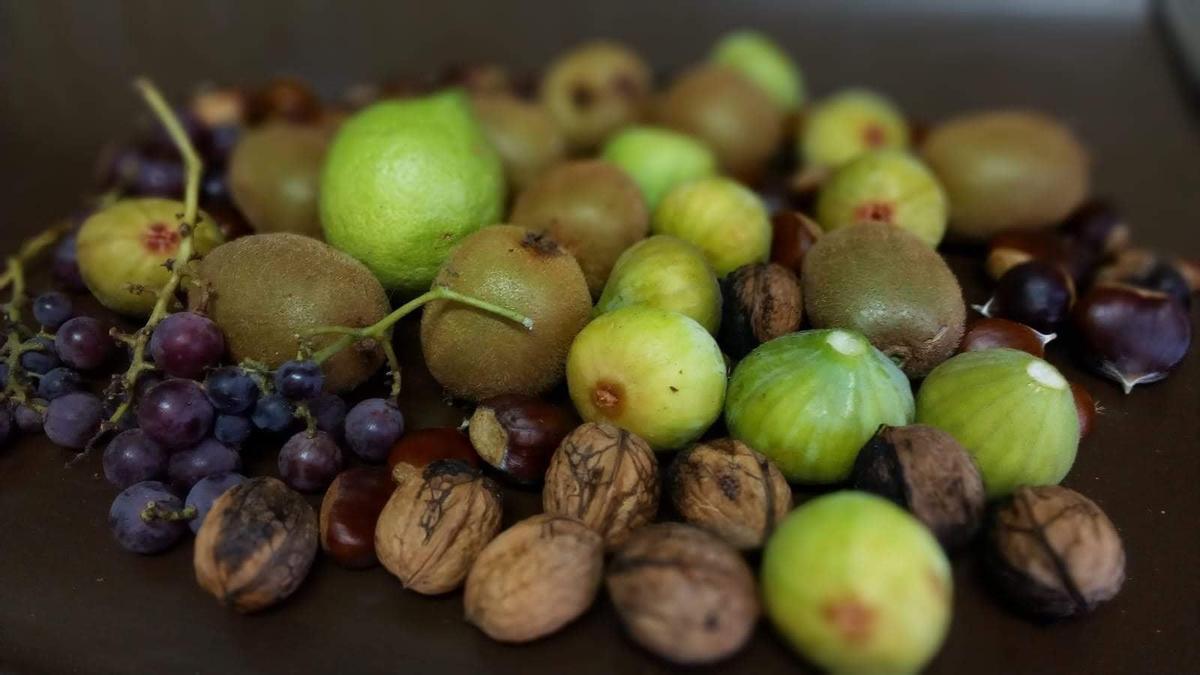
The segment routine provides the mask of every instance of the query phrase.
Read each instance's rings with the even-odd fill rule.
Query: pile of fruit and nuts
[[[102,452],[103,475],[119,490],[108,517],[117,544],[140,555],[165,551],[193,531],[196,580],[225,606],[250,613],[283,601],[303,583],[318,550],[348,568],[383,566],[413,593],[463,592],[466,619],[495,640],[519,644],[566,629],[606,591],[632,641],[670,662],[717,662],[744,647],[763,613],[800,656],[829,671],[918,671],[939,651],[952,617],[950,555],[981,554],[1001,601],[1034,617],[1063,618],[1088,612],[1120,591],[1125,552],[1113,522],[1086,496],[1060,486],[1097,411],[1089,394],[1042,358],[1051,339],[1070,340],[1070,352],[1126,390],[1164,378],[1186,355],[1200,267],[1135,247],[1117,211],[1089,195],[1089,157],[1077,138],[1051,115],[1023,110],[982,111],[943,121],[921,134],[884,95],[858,88],[810,99],[798,66],[764,35],[729,33],[702,62],[657,89],[649,66],[625,45],[596,41],[560,55],[539,78],[520,79],[493,65],[451,69],[430,82],[356,86],[339,104],[324,103],[301,81],[282,79],[256,89],[207,88],[176,109],[147,81],[137,87],[158,121],[103,155],[96,197],[82,214],[27,241],[0,276],[5,290],[0,440],[38,432],[80,457]],[[391,328],[419,308],[423,361],[450,398],[466,405],[464,427],[408,430],[397,402],[403,383]],[[987,304],[966,308],[958,281],[936,249],[943,240],[988,244],[982,267],[996,282]],[[541,490],[543,513],[504,528],[502,490]],[[242,447],[279,448],[277,476],[242,476]],[[59,290],[30,294],[25,272],[49,259]],[[126,320],[117,323],[74,312],[83,291]],[[790,485],[829,488],[796,508]],[[318,512],[303,495],[323,495]]]

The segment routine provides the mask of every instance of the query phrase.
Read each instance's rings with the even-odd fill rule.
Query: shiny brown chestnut
[[[409,431],[396,442],[388,456],[388,465],[397,480],[406,476],[419,474],[424,468],[436,461],[446,459],[455,459],[465,461],[470,467],[478,469],[482,463],[465,433],[453,428],[429,428]]]
[[[770,261],[789,269],[797,275],[802,274],[803,259],[822,233],[820,226],[814,221],[798,211],[785,210],[777,213],[771,218],[773,231],[770,253]]]
[[[580,424],[573,411],[562,405],[554,404],[533,396],[512,394],[493,397],[480,403],[471,418],[468,429],[471,443],[481,459],[518,484],[536,484],[543,480],[552,455],[566,436]]]
[[[1172,261],[1172,265],[1183,277],[1192,293],[1200,293],[1200,260],[1195,259],[1177,258]]]
[[[1131,231],[1121,215],[1110,202],[1102,199],[1093,199],[1085,203],[1069,216],[1060,229],[1063,234],[1100,258],[1114,254],[1130,245],[1131,241]]]
[[[801,285],[795,273],[786,267],[772,263],[756,263],[736,269],[720,282],[723,300],[721,324],[717,341],[731,358],[740,359],[762,343],[800,329],[803,309]]]
[[[1075,287],[1073,279],[1060,265],[1036,260],[1032,260],[1018,265],[1008,270],[999,280],[992,297],[985,305],[974,307],[986,317],[1004,318],[1025,324],[1042,333],[1053,333],[1060,324],[1069,317],[1075,298]]]
[[[1080,438],[1086,438],[1093,428],[1095,416],[1099,413],[1099,409],[1094,399],[1088,390],[1077,382],[1069,382],[1076,407],[1079,420]]]
[[[319,99],[310,87],[302,81],[294,78],[282,77],[272,81],[251,95],[247,111],[248,121],[252,124],[259,124],[272,120],[280,120],[298,123],[314,122],[320,117],[322,105]]]
[[[986,261],[986,270],[990,278],[997,280],[1015,266],[1034,260],[1064,265],[1069,262],[1068,245],[1062,237],[1053,232],[1041,230],[1020,230],[1003,232],[993,237],[989,243]]]
[[[1184,358],[1190,345],[1191,327],[1188,315],[1182,305],[1165,293],[1117,283],[1098,283],[1079,302],[1073,314],[1074,325],[1087,362],[1100,373],[1119,383],[1127,394],[1137,385],[1160,381]]]
[[[378,562],[375,551],[375,532],[379,515],[396,488],[396,484],[386,468],[373,466],[351,468],[339,474],[330,485],[322,501],[319,517],[320,544],[323,550],[341,565],[355,570],[375,566]]]
[[[1023,324],[1005,319],[995,318],[984,318],[975,321],[969,325],[958,348],[959,352],[976,351],[997,348],[1008,348],[1021,350],[1040,358],[1044,357],[1046,345],[1055,338],[1056,334],[1043,334]]]
[[[1164,260],[1152,252],[1144,249],[1131,248],[1120,252],[1113,260],[1098,271],[1095,278],[1095,282],[1122,283],[1153,291],[1159,291],[1167,294],[1179,301],[1185,308],[1190,307],[1191,295],[1193,291],[1186,276],[1174,265]]]

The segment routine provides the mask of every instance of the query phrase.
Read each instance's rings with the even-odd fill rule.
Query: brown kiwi
[[[537,103],[524,101],[514,96],[497,94],[478,94],[471,97],[473,109],[487,136],[500,157],[510,186],[516,191],[525,188],[550,167],[562,160],[566,153],[565,138],[554,120],[544,108]]]
[[[599,296],[620,253],[647,236],[650,216],[643,197],[636,183],[620,168],[602,160],[570,161],[552,168],[518,197],[510,219],[512,223],[536,232],[546,233],[575,256],[584,273],[592,297]]]
[[[785,125],[785,115],[766,92],[738,72],[726,66],[706,65],[683,74],[664,95],[659,105],[658,118],[666,126],[691,135],[708,144],[713,149],[724,172],[743,180],[754,181],[762,175],[767,163],[781,144]]]
[[[532,331],[510,320],[452,301],[438,300],[426,305],[421,323],[421,342],[426,362],[434,378],[453,396],[476,401],[502,394],[540,394],[556,384],[563,375],[566,356],[573,339],[588,321],[592,305],[584,275],[575,259],[551,238],[513,225],[489,226],[467,237],[451,253],[435,278],[434,286],[443,286],[520,313],[533,320]]]
[[[199,263],[196,280],[189,290],[189,307],[204,310],[223,330],[233,360],[253,359],[273,368],[297,356],[299,333],[320,326],[366,327],[379,321],[391,311],[388,299],[378,280],[360,262],[316,239],[289,233],[247,236],[217,247]],[[361,384],[380,368],[385,358],[380,348],[359,343],[335,355],[324,364],[327,388],[336,392],[348,391]],[[316,350],[336,340],[338,336],[324,336],[312,340]]]
[[[935,127],[922,144],[922,154],[941,182],[948,196],[950,207],[949,232],[960,239],[985,240],[1004,230],[1036,228],[1059,223],[1087,198],[1089,182],[1087,152],[1070,130],[1053,118],[1039,113],[1022,111],[995,111],[957,117]]]
[[[317,199],[319,176],[330,138],[330,131],[316,126],[274,122],[263,127],[246,131],[236,145],[231,157],[228,171],[231,195],[235,203],[254,229],[259,233],[290,232],[321,238],[322,232],[318,214]]]
[[[955,352],[963,333],[966,312],[961,289],[955,277],[940,255],[915,236],[898,227],[880,223],[864,223],[832,231],[820,238],[805,257],[803,265],[803,294],[806,312],[815,328],[848,328],[860,331],[879,349],[891,358],[912,378],[922,377]]]

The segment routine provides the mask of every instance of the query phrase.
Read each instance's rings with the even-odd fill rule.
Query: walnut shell
[[[529,642],[554,633],[584,613],[594,602],[602,579],[604,556],[604,543],[601,536],[573,517],[540,514],[519,522],[492,540],[478,557],[466,581],[464,601],[467,620],[495,640],[516,643]]]
[[[1006,597],[1020,608],[1035,615],[1048,618],[1063,618],[1087,612],[1118,594],[1125,578],[1125,551],[1115,526],[1095,503],[1075,491],[1059,486],[1021,487],[992,513],[988,539],[987,561],[994,580]]]
[[[667,490],[676,510],[690,523],[715,534],[737,549],[754,549],[762,546],[777,524],[792,508],[793,503],[791,490],[781,472],[771,461],[742,442],[730,439],[721,439],[695,445],[677,455],[667,472]]]
[[[737,268],[722,281],[723,306],[719,341],[724,350],[733,358],[742,358],[760,344],[800,329],[803,310],[802,292],[799,279],[792,270],[776,263],[757,263]]]
[[[621,544],[633,530],[650,522],[657,512],[660,492],[657,457],[646,441],[634,434],[607,423],[585,423],[568,435],[552,457],[547,473],[543,493],[543,507],[546,513],[570,516],[578,519],[602,535],[608,548]]]
[[[744,646],[752,635],[760,613],[754,576],[742,556],[714,535],[693,526],[676,523],[663,523],[645,527],[635,532],[617,552],[609,566],[606,581],[608,592],[627,631],[636,642],[662,658],[681,664],[711,663],[733,655]]]
[[[456,460],[440,460],[427,466],[419,480],[406,480],[398,486],[381,513],[375,531],[376,553],[383,566],[400,580],[406,588],[427,595],[446,593],[460,587],[478,555],[498,531],[502,513],[502,497],[498,485],[464,462]]]
[[[295,591],[309,572],[318,547],[317,515],[302,496],[275,478],[260,477],[247,480],[229,489],[214,502],[196,536],[193,561],[198,584],[223,603],[244,614],[261,610],[285,599]]]

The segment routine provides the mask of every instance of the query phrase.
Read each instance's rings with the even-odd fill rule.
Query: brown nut
[[[272,120],[283,120],[299,123],[315,122],[321,116],[321,103],[311,88],[305,83],[297,79],[284,77],[275,79],[259,90],[253,93],[250,99],[247,113],[248,121],[252,124],[258,124]]]
[[[803,308],[800,281],[793,272],[777,263],[743,265],[722,280],[723,305],[719,341],[725,352],[734,358],[742,358],[760,344],[799,329]]]
[[[400,580],[406,588],[427,595],[446,593],[460,586],[480,552],[498,531],[502,513],[502,496],[497,485],[464,462],[457,460],[441,460],[427,466],[419,480],[406,480],[398,486],[380,515],[375,533],[376,551],[382,565]]]
[[[585,423],[568,435],[552,457],[543,491],[543,507],[546,513],[575,517],[601,534],[609,548],[619,545],[634,530],[650,522],[658,510],[660,488],[657,458],[647,443],[636,435],[606,423]]]
[[[243,613],[255,612],[284,600],[296,590],[309,572],[318,547],[317,517],[303,497],[275,478],[260,477],[249,479],[229,489],[214,502],[196,536],[193,560],[197,582],[223,604]]]
[[[958,352],[964,352],[998,348],[1008,348],[1021,350],[1040,358],[1045,358],[1045,345],[1055,338],[1054,334],[1047,335],[1040,333],[1024,324],[1000,318],[984,318],[975,321],[970,324],[959,345]]]
[[[542,483],[551,457],[562,441],[578,424],[578,419],[571,409],[529,395],[511,394],[490,398],[480,403],[471,418],[469,426],[470,441],[480,458],[520,485]]]
[[[1200,293],[1200,260],[1195,259],[1177,258],[1172,261],[1172,265],[1184,279],[1192,294]]]
[[[731,656],[743,647],[752,635],[760,613],[754,576],[741,555],[714,535],[689,525],[663,522],[636,531],[612,558],[606,577],[606,587],[624,627],[635,641],[658,656],[679,664],[698,664],[711,663]]]
[[[1127,395],[1135,386],[1163,380],[1182,360],[1189,350],[1191,338],[1191,320],[1183,306],[1165,293],[1143,289],[1123,284],[1098,283],[1081,299],[1074,311],[1074,327],[1083,356],[1092,367],[1105,376],[1121,384]]]
[[[986,271],[991,279],[998,280],[1012,267],[1034,260],[1060,265],[1067,267],[1069,257],[1067,245],[1064,239],[1053,232],[1042,230],[1018,230],[999,233],[989,241],[986,263]]]
[[[1094,253],[1097,258],[1114,254],[1128,247],[1132,240],[1131,231],[1124,219],[1109,202],[1102,199],[1093,199],[1085,203],[1075,210],[1061,226],[1060,231],[1082,247]]]
[[[770,261],[788,268],[797,275],[802,274],[804,257],[822,234],[820,226],[813,220],[798,211],[785,210],[777,213],[772,217],[773,234],[770,252]]]
[[[990,522],[986,562],[996,585],[1018,608],[1040,617],[1063,618],[1090,611],[1119,592],[1125,577],[1125,551],[1116,527],[1095,503],[1075,491],[1059,486],[1021,487],[994,512]]]
[[[323,498],[319,515],[320,544],[322,549],[336,561],[346,567],[358,569],[371,567],[378,563],[375,551],[375,532],[379,515],[397,486],[388,471],[381,467],[353,467],[339,474],[329,486]]]
[[[419,475],[427,466],[435,461],[446,459],[455,459],[463,461],[475,468],[480,468],[481,462],[466,434],[454,428],[428,428],[406,432],[395,444],[388,455],[388,464],[392,471],[393,477],[397,482],[414,475]]]
[[[1100,411],[1094,399],[1087,389],[1077,382],[1071,382],[1070,384],[1079,419],[1080,439],[1085,438],[1090,434],[1094,424],[1095,417]]]
[[[737,549],[753,549],[761,547],[779,522],[793,507],[792,492],[781,472],[771,461],[742,442],[730,439],[721,439],[695,445],[679,453],[667,471],[667,490],[676,510],[690,523],[715,534]]]
[[[477,626],[492,639],[513,643],[529,642],[552,634],[580,616],[593,604],[602,579],[604,556],[604,542],[598,534],[572,517],[540,514],[519,522],[492,540],[480,554],[466,580],[464,602],[467,621]]]
[[[983,482],[978,469],[968,452],[948,433],[926,425],[911,425],[902,427],[882,426],[862,449],[856,459],[851,476],[854,488],[883,496],[908,510],[931,530],[945,548],[952,549],[966,544],[978,530],[984,514],[986,498]]]
[[[1185,273],[1177,264],[1166,261],[1154,253],[1143,249],[1128,249],[1122,251],[1110,262],[1097,271],[1094,281],[1098,283],[1121,283],[1152,291],[1165,293],[1180,302],[1183,307],[1189,308],[1193,289]]]

